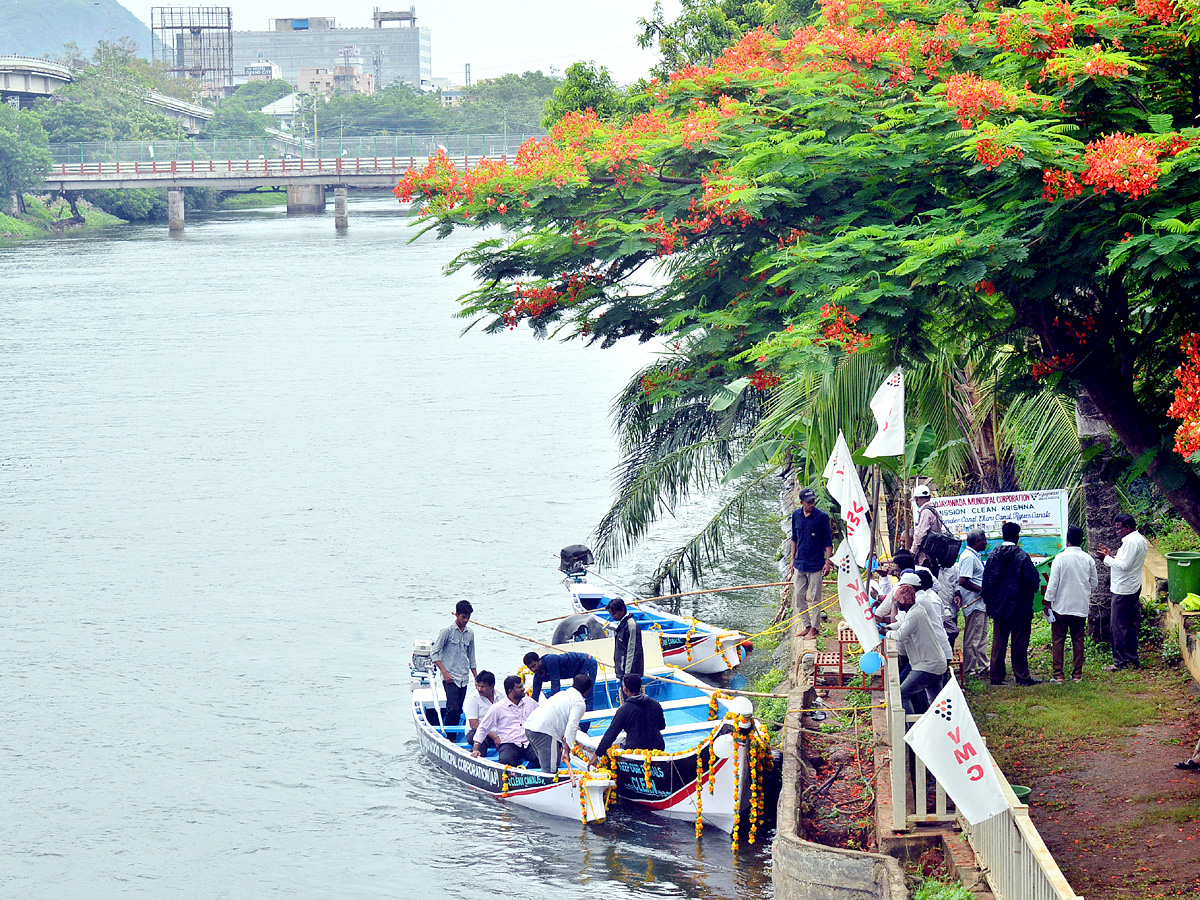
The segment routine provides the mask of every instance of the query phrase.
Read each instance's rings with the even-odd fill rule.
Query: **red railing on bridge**
[[[217,173],[280,176],[329,172],[333,174],[401,174],[417,165],[417,157],[366,157],[322,159],[291,158],[244,160],[205,160],[120,163],[100,163],[60,164],[59,176],[95,176],[116,175],[151,178],[155,176],[168,175]],[[484,157],[464,156],[457,162],[465,169]],[[507,162],[506,154],[502,159]]]

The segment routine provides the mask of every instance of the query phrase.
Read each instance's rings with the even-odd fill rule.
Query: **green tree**
[[[815,348],[872,341],[878,353],[914,365],[945,348],[1003,350],[1001,379],[1012,386],[1038,379],[1085,390],[1126,448],[1192,526],[1200,528],[1200,479],[1171,452],[1171,425],[1166,416],[1181,335],[1200,329],[1200,310],[1193,301],[1200,277],[1200,133],[1190,125],[1199,110],[1190,7],[1121,0],[1102,6],[1029,0],[1009,8],[937,3],[832,3],[788,40],[753,31],[709,66],[690,66],[654,89],[654,110],[620,126],[572,113],[512,167],[490,165],[463,176],[442,159],[406,179],[400,194],[424,196],[426,220],[440,227],[504,224],[510,231],[465,253],[457,264],[477,268],[481,285],[464,299],[464,313],[496,331],[516,323],[602,343],[661,335],[711,348],[700,368],[677,366],[653,391],[682,391],[751,372],[763,389],[805,367]]]
[[[257,112],[266,106],[290,94],[294,90],[289,82],[279,79],[273,79],[268,81],[254,81],[241,85],[234,91],[233,98],[242,102],[248,110]]]
[[[23,211],[23,193],[44,190],[42,178],[52,165],[52,159],[47,149],[47,137],[37,117],[32,113],[15,110],[6,103],[0,103],[0,198],[6,207],[8,198],[15,197],[18,212]]]
[[[554,90],[553,97],[547,102],[541,124],[548,129],[567,113],[593,109],[601,119],[609,119],[619,116],[625,111],[626,107],[622,91],[617,86],[607,68],[594,63],[576,62],[567,68],[564,82]]]
[[[546,106],[553,97],[555,89],[561,84],[561,80],[544,74],[539,70],[518,75],[508,74],[479,82],[465,91],[461,104],[453,108],[450,126],[454,132],[469,134],[511,132],[539,132]]]
[[[205,134],[211,139],[243,137],[260,138],[265,137],[267,128],[274,125],[274,120],[260,112],[250,109],[239,97],[232,97],[223,101],[205,127]]]
[[[663,57],[653,70],[658,77],[663,78],[690,65],[709,65],[729,47],[748,33],[759,28],[774,29],[783,34],[790,34],[792,29],[815,6],[811,0],[682,0],[679,16],[674,21],[667,21],[661,2],[655,1],[651,18],[637,20],[642,32],[637,37],[638,45],[644,48],[655,47]]]

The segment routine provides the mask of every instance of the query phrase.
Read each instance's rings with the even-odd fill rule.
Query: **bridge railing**
[[[521,134],[441,135],[413,135],[384,136],[307,137],[301,145],[300,137],[234,138],[214,140],[176,140],[67,143],[53,143],[48,146],[56,165],[76,166],[97,164],[212,161],[270,159],[283,156],[318,159],[353,158],[382,158],[425,159],[441,147],[453,158],[470,157],[514,158],[520,146],[530,135]]]
[[[51,169],[47,176],[49,182],[68,176],[93,180],[130,179],[142,178],[153,180],[166,176],[205,176],[242,175],[260,177],[284,177],[324,173],[332,176],[386,174],[399,176],[412,167],[424,164],[425,158],[408,156],[400,157],[377,157],[287,158],[224,160],[203,159],[191,160],[167,160],[157,159],[146,161],[61,163]],[[460,169],[477,164],[483,156],[463,156],[453,159]]]

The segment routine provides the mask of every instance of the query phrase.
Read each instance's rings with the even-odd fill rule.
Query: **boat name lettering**
[[[500,787],[500,773],[496,770],[480,763],[473,758],[458,752],[438,741],[435,745],[438,754],[442,761],[456,768],[471,777],[487,784],[494,789]],[[513,780],[510,775],[510,787]]]
[[[621,759],[617,759],[618,770],[640,777],[644,782],[645,778],[645,766],[643,762]],[[653,764],[650,769],[651,776],[654,778],[659,778],[663,777],[663,771],[661,767]]]

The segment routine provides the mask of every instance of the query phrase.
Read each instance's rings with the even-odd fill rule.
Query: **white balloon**
[[[727,705],[730,711],[740,716],[750,716],[753,712],[753,705],[751,700],[744,696],[737,696],[729,701]]]
[[[714,739],[713,744],[713,749],[718,758],[724,759],[728,758],[733,754],[735,747],[735,743],[732,734],[725,733]]]

